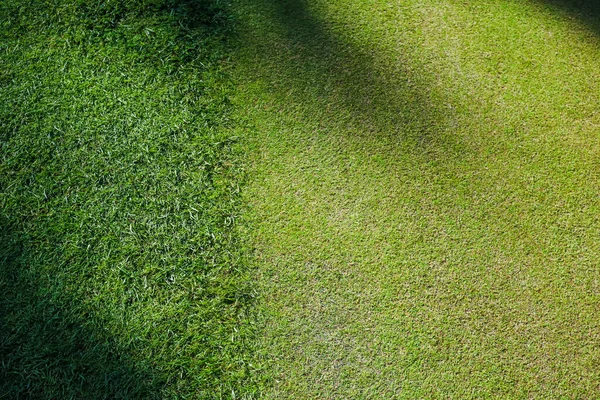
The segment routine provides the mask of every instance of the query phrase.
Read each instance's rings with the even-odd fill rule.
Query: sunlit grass
[[[252,205],[264,318],[263,348],[272,372],[267,398],[588,398],[597,395],[600,321],[597,311],[600,289],[598,285],[599,225],[600,39],[589,19],[572,8],[531,1],[260,1],[241,0],[237,3],[246,21],[240,69],[246,77],[235,102],[254,133],[255,162],[247,198]]]

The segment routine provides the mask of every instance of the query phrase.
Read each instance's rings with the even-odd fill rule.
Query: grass
[[[436,398],[595,398],[600,384],[599,253],[600,28],[597,5],[590,0],[515,0],[466,2],[457,0],[230,0],[105,0],[14,0],[0,4],[0,227],[0,398]]]
[[[251,398],[256,392],[249,361],[253,328],[248,314],[253,295],[248,280],[244,242],[237,232],[240,205],[239,188],[243,178],[239,141],[232,132],[228,40],[232,22],[223,2],[216,1],[156,0],[134,1],[13,1],[0,4],[0,184],[0,360],[0,398]]]
[[[409,0],[405,1],[237,0],[236,5],[243,41],[237,57],[241,84],[233,101],[240,119],[246,122],[254,159],[245,198],[250,203],[263,325],[260,337],[270,380],[264,398],[591,398],[597,395],[599,381],[599,263],[599,153],[600,39],[591,2]]]

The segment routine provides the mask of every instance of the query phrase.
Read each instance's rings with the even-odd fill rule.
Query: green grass
[[[250,372],[252,327],[249,308],[253,295],[248,280],[244,243],[237,232],[240,203],[239,188],[243,178],[239,141],[231,129],[229,96],[232,89],[228,63],[231,20],[225,4],[219,1],[155,0],[133,1],[13,1],[0,3],[0,218],[0,398],[250,398],[256,391]]]
[[[11,0],[0,5],[0,398],[360,398],[595,398],[600,384],[600,263],[600,111],[600,9],[590,0],[397,0],[107,0]]]
[[[261,345],[269,369],[265,398],[594,398],[600,382],[599,262],[600,238],[600,141],[600,32],[596,13],[583,2],[416,0],[403,1],[237,0],[236,5],[243,43],[237,56],[241,84],[234,100],[240,120],[246,120],[254,159],[245,199],[250,203],[262,315]]]

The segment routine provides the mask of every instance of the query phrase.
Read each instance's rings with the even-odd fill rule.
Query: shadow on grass
[[[418,44],[413,45],[409,54],[401,54],[402,50],[394,52],[394,59],[381,53],[382,46],[360,32],[360,27],[329,23],[305,0],[248,1],[268,23],[267,28],[278,33],[277,48],[263,48],[257,59],[258,66],[288,102],[314,106],[326,115],[343,115],[348,117],[350,124],[359,127],[357,134],[368,140],[385,139],[393,143],[408,143],[425,151],[435,149],[448,152],[458,152],[460,147],[457,139],[441,134],[442,128],[452,113],[448,107],[442,105],[440,94],[433,89],[430,77],[420,67],[425,64],[425,60],[415,60]],[[258,48],[262,39],[257,38]]]
[[[0,398],[87,398],[92,399],[115,398],[155,398],[161,386],[150,370],[141,368],[139,364],[132,361],[110,338],[91,329],[84,316],[74,311],[64,288],[54,287],[27,268],[27,256],[24,252],[23,244],[15,240],[18,234],[6,231],[6,223],[0,235],[0,357],[2,364],[0,371]]]
[[[600,33],[600,1],[594,0],[537,0],[540,1],[544,1],[546,4],[563,9],[571,15],[579,19],[599,35]]]
[[[96,98],[107,101],[98,109],[112,119],[105,124],[90,121],[87,129],[73,122],[87,118],[92,111],[66,107],[47,108],[47,102],[78,105],[75,99],[57,97],[65,92],[38,91],[34,97],[19,92],[39,76],[26,70],[12,92],[22,96],[7,101],[13,103],[0,111],[0,149],[7,152],[0,156],[0,201],[3,207],[0,217],[0,398],[163,398],[170,394],[197,396],[214,390],[214,397],[218,396],[219,380],[237,367],[228,365],[228,372],[218,362],[225,345],[233,340],[224,327],[234,325],[232,315],[236,315],[234,300],[215,298],[229,282],[216,281],[213,286],[186,293],[194,304],[217,304],[219,311],[212,320],[215,339],[201,329],[194,330],[194,345],[167,340],[188,327],[175,326],[166,333],[165,325],[184,322],[191,307],[177,309],[184,316],[168,314],[165,310],[178,299],[156,299],[165,314],[163,326],[153,319],[151,333],[162,348],[147,349],[146,338],[137,332],[120,336],[103,325],[106,309],[98,316],[93,306],[82,305],[82,289],[94,274],[101,283],[103,277],[93,266],[106,261],[107,269],[118,269],[111,254],[120,253],[126,261],[131,257],[139,262],[128,274],[140,280],[150,274],[144,270],[162,262],[177,271],[180,265],[192,265],[197,276],[203,273],[223,277],[210,269],[214,266],[199,256],[176,251],[183,247],[209,248],[210,243],[195,242],[204,226],[194,225],[194,214],[187,220],[175,216],[168,222],[165,216],[187,199],[161,197],[155,207],[141,210],[161,216],[158,226],[172,233],[186,232],[176,239],[177,250],[171,250],[153,230],[138,245],[106,240],[111,237],[88,223],[97,218],[103,228],[121,229],[120,223],[148,201],[149,193],[142,193],[144,185],[158,189],[152,174],[135,163],[145,155],[128,141],[124,114],[114,116],[126,108],[111,105],[109,96]],[[226,39],[228,18],[217,0],[109,1],[103,2],[15,2],[0,9],[14,16],[12,30],[5,37],[15,41],[34,31],[32,48],[44,56],[47,44],[35,34],[37,25],[68,41],[77,51],[64,56],[87,72],[95,70],[80,58],[104,51],[115,58],[129,56],[134,61],[151,60],[134,71],[153,72],[152,68],[171,67],[175,71],[188,61],[187,70],[215,68],[224,51],[218,44],[211,47],[201,40],[207,38]],[[68,144],[70,138],[60,129],[49,129],[54,123],[69,127],[75,138],[108,146],[117,142],[127,150],[125,156],[117,152],[111,160],[120,165],[134,166],[131,176],[113,164],[106,167],[107,158],[91,153],[83,163],[70,153],[79,148]],[[155,153],[153,161],[171,168],[164,180],[182,185],[179,174],[189,172],[172,157],[179,148],[176,143]],[[192,130],[209,123],[209,110],[219,122],[227,106],[221,97],[213,99],[203,92],[199,97],[215,101],[214,110],[197,109],[193,116],[201,121],[183,127]],[[105,218],[111,195],[101,191],[108,177],[115,179],[113,189],[122,194],[119,219]],[[152,46],[158,39],[134,34],[161,20],[170,40]],[[70,237],[91,244],[68,255],[59,245]],[[51,83],[61,82],[51,62],[32,60],[47,68],[38,74],[42,80],[47,74]],[[99,285],[83,295],[97,295],[94,290],[104,290],[103,297],[131,303],[130,299]],[[226,243],[219,242],[207,257],[234,258]],[[171,130],[163,129],[153,133],[169,144],[178,131],[178,125]],[[164,260],[151,259],[150,245],[166,247]],[[206,194],[187,185],[185,193],[196,200]],[[87,202],[100,204],[97,208],[87,208],[92,218],[81,214]],[[220,221],[222,216],[211,210],[200,216]],[[71,203],[60,201],[61,193],[66,197],[75,193],[80,197]],[[103,143],[98,137],[112,128],[115,134]],[[84,84],[100,91],[95,77],[90,77]],[[103,180],[96,182],[85,168],[94,169]],[[66,139],[45,140],[60,130]],[[220,90],[209,83],[197,90]],[[178,359],[182,346],[187,352],[185,360]],[[216,146],[198,151],[217,152],[221,148]],[[12,69],[23,61],[14,55]],[[98,95],[82,89],[81,97]],[[191,88],[183,99],[195,98]],[[132,21],[141,27],[118,25]],[[161,92],[159,100],[174,100]],[[209,170],[205,181],[215,181]],[[156,215],[141,215],[140,219],[151,219]],[[127,341],[143,342],[135,348]],[[37,197],[42,187],[45,201]],[[125,320],[130,316],[117,314],[116,318]],[[132,185],[118,184],[123,180],[132,181]],[[145,51],[139,40],[148,41]],[[165,281],[157,271],[156,281]],[[110,46],[120,47],[111,54]],[[207,171],[214,165],[206,161]],[[190,365],[197,367],[187,375]],[[169,71],[159,71],[170,78]],[[89,101],[83,108],[92,108]]]

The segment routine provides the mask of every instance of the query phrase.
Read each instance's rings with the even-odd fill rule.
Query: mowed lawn
[[[251,212],[262,323],[261,342],[268,380],[264,398],[284,399],[497,398],[597,398],[600,387],[600,33],[597,10],[592,2],[566,3],[527,0],[479,1],[437,0],[237,0],[235,9],[240,20],[239,83],[234,105],[248,135],[253,162],[245,197]]]
[[[590,0],[106,0],[11,0],[0,5],[0,398],[374,399],[455,398],[596,398],[600,388],[600,7]]]
[[[240,186],[243,179],[240,142],[232,132],[228,44],[231,30],[230,14],[219,1],[139,0],[8,0],[0,3],[0,399],[192,399],[253,397],[257,390],[253,380],[250,352],[253,331],[248,314],[254,294],[248,280],[244,242],[237,232],[240,209]]]

